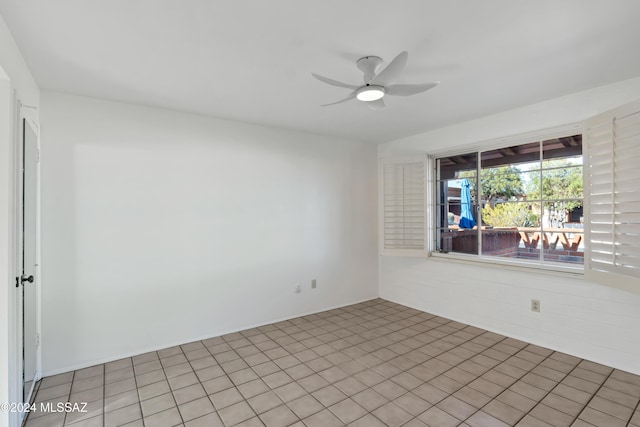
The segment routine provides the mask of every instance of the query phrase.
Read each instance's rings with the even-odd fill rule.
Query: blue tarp
[[[461,214],[460,216],[459,227],[469,229],[473,228],[476,224],[472,211],[472,201],[469,182],[466,178],[461,181]]]

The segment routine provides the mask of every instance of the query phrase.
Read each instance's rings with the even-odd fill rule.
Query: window
[[[583,177],[582,136],[578,135],[563,137],[478,152],[470,152],[436,158],[436,235],[435,247],[438,252],[470,254],[507,259],[531,260],[542,263],[559,263],[582,266],[584,260]]]

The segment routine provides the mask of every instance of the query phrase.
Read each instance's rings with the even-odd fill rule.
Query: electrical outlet
[[[297,293],[301,293],[302,289],[301,290],[301,286],[300,284],[296,284],[295,287],[294,292]]]
[[[316,279],[313,279],[311,282],[311,288],[314,289],[317,287]]]
[[[531,311],[536,312],[540,312],[540,301],[536,299],[532,299],[531,302]]]

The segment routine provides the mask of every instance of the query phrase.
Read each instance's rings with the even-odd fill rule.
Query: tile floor
[[[409,427],[488,426],[640,426],[640,377],[634,375],[376,298],[367,302],[145,354],[42,379],[35,402],[88,402],[84,413],[29,414],[26,427],[179,426],[195,427],[236,426],[405,426]]]

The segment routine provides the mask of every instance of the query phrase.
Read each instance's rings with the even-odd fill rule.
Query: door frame
[[[24,129],[23,124],[32,128],[36,135],[37,157],[36,168],[36,257],[35,280],[31,285],[36,287],[36,332],[39,338],[39,343],[36,348],[36,373],[28,395],[30,400],[34,397],[37,383],[41,378],[41,294],[40,290],[41,276],[41,199],[40,128],[35,118],[35,108],[24,104],[16,98],[15,102],[14,143],[14,186],[15,202],[15,244],[14,253],[16,282],[13,286],[15,292],[13,300],[14,306],[14,316],[13,321],[16,347],[14,352],[16,372],[16,402],[23,402],[24,384],[23,372],[24,368],[23,357],[23,335],[24,331],[22,298],[23,292],[21,285],[17,286],[19,277],[22,273],[23,218],[22,214],[23,206],[23,153]],[[19,413],[17,422],[20,426],[26,417],[26,413]]]

